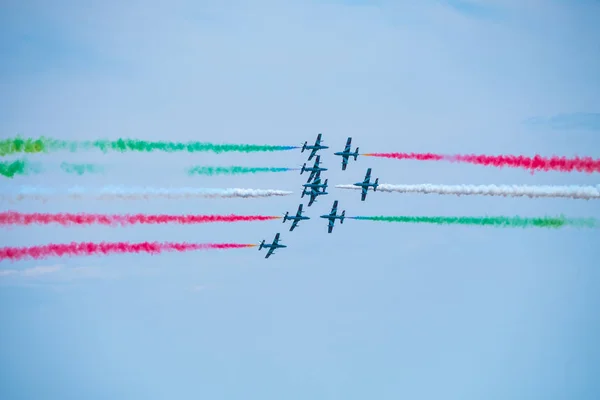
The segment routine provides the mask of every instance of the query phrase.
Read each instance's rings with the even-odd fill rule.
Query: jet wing
[[[314,173],[314,178],[318,180],[320,184],[321,172],[320,170],[315,172]]]
[[[278,244],[280,236],[280,233],[277,233],[275,236],[275,237],[273,241],[273,245],[274,245]]]
[[[317,149],[312,149],[311,153],[308,158],[308,160],[310,160],[315,156],[317,151],[319,150]]]
[[[333,204],[332,209],[330,215],[335,216],[337,212],[338,202],[338,200],[335,200]]]
[[[317,196],[315,195],[313,191],[311,191],[310,194],[310,199],[308,204],[309,208],[314,202]]]
[[[344,152],[350,152],[351,145],[351,141],[352,139],[350,136],[347,140],[345,147]]]
[[[364,201],[366,197],[367,193],[367,187],[362,187],[361,197],[361,201]]]
[[[316,173],[313,169],[313,172],[312,170],[307,181],[307,183],[310,183],[311,181],[315,176],[315,172]]]
[[[276,248],[273,247],[269,248],[269,249],[265,257],[265,258],[269,258],[273,253],[275,249]]]
[[[299,217],[301,216],[303,208],[303,204],[300,204],[298,208],[296,216]]]
[[[299,221],[300,220],[294,219],[290,228],[290,231],[294,231],[293,230],[297,225]]]
[[[371,168],[368,168],[367,171],[364,181],[364,183],[369,183],[371,175]]]
[[[323,134],[319,133],[315,142],[315,146],[319,146],[322,139],[322,135]]]
[[[335,221],[334,219],[329,219],[328,228],[328,233],[331,233],[333,229]]]
[[[342,155],[342,170],[345,170],[348,164],[348,155],[344,155],[343,157]]]

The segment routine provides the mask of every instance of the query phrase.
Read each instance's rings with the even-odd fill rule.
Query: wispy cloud
[[[38,266],[30,268],[20,271],[22,276],[31,277],[35,277],[59,271],[63,268],[63,265],[57,264],[58,265],[44,266]]]
[[[10,276],[17,277],[28,277],[30,278],[53,273],[57,272],[63,269],[64,265],[60,264],[44,266],[36,266],[31,268],[21,269],[14,269],[0,270],[0,277],[6,277]]]
[[[600,131],[600,113],[580,112],[579,113],[561,114],[549,117],[533,117],[525,120],[524,123],[531,126],[547,128],[558,130],[587,130]]]
[[[0,269],[0,282],[7,284],[15,284],[19,286],[27,286],[32,284],[45,286],[59,283],[64,284],[82,281],[96,280],[117,279],[122,275],[118,270],[105,267],[93,266],[79,266],[69,267],[63,264],[58,264],[54,265],[43,265],[22,269]]]

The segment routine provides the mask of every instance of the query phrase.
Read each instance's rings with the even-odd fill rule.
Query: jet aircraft
[[[332,207],[330,214],[322,215],[321,214],[320,218],[325,218],[329,220],[328,225],[328,233],[331,233],[333,229],[334,225],[336,219],[340,219],[340,223],[344,224],[343,223],[343,221],[345,217],[345,210],[343,210],[341,214],[337,215],[338,200],[335,200]]]
[[[302,193],[302,197],[304,197],[304,195],[310,195],[310,199],[308,205],[309,207],[315,202],[317,197],[321,195],[325,195],[329,194],[325,190],[321,191],[314,189],[307,190],[307,188],[305,188]]]
[[[342,170],[346,169],[348,163],[349,157],[354,157],[355,162],[356,161],[359,154],[358,153],[359,150],[358,146],[353,154],[353,151],[352,153],[350,148],[352,139],[350,136],[347,140],[344,150],[341,152],[337,152],[333,154],[342,157]]]
[[[320,155],[317,155],[314,165],[311,167],[306,168],[306,163],[303,164],[300,174],[303,174],[303,172],[310,172],[310,175],[307,181],[308,184],[313,178],[314,178],[316,174],[320,174],[320,172],[325,171],[328,169],[326,168],[320,167]]]
[[[320,177],[313,181],[313,183],[307,183],[302,185],[306,188],[304,189],[305,191],[307,187],[311,189],[316,190],[322,189],[324,191],[327,189],[328,185],[328,179],[325,179],[324,183],[321,183],[321,181]],[[304,195],[300,196],[304,198]]]
[[[308,158],[308,162],[309,161],[315,156],[317,151],[322,149],[326,149],[330,147],[321,145],[322,138],[322,134],[320,132],[317,137],[314,145],[308,145],[308,143],[306,140],[302,148],[301,152],[303,152],[306,150],[311,150],[311,152]]]
[[[365,201],[365,200],[367,193],[369,187],[372,187],[375,192],[378,185],[378,179],[377,177],[374,183],[370,183],[371,172],[371,168],[368,168],[366,174],[365,179],[361,182],[355,183],[352,185],[357,186],[362,188],[361,197],[361,201]]]
[[[292,231],[297,226],[300,220],[306,220],[310,219],[310,217],[304,216],[302,216],[303,204],[300,204],[297,211],[296,215],[290,217],[288,212],[287,211],[283,219],[283,223],[284,223],[288,220],[292,220],[293,221],[289,231]]]
[[[277,233],[272,243],[273,244],[265,244],[265,240],[263,240],[260,244],[259,251],[263,249],[264,248],[269,248],[269,249],[265,257],[266,258],[268,258],[274,253],[275,249],[280,248],[285,248],[288,246],[280,244],[279,243],[280,233]]]
[[[321,171],[317,171],[314,176],[313,178],[313,182],[321,179]],[[306,183],[310,183],[311,181],[310,176]]]

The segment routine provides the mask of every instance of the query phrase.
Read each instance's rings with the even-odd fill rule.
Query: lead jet
[[[326,190],[321,191],[315,190],[317,189],[312,189],[307,191],[306,187],[303,191],[301,198],[302,197],[307,194],[310,195],[310,199],[308,205],[309,207],[315,202],[317,197],[321,195],[326,195],[329,193],[324,191]]]
[[[324,183],[321,183],[321,181],[320,177],[316,178],[313,183],[309,183],[303,184],[305,190],[308,188],[315,190],[317,190],[322,189],[324,193],[328,186],[328,179],[325,179]],[[303,195],[300,197],[304,197],[304,193]]]
[[[300,204],[297,211],[296,215],[290,217],[288,212],[287,211],[283,219],[283,223],[284,223],[288,220],[292,220],[293,221],[289,231],[292,231],[297,226],[300,220],[307,220],[311,217],[303,216],[302,215],[303,206],[304,205]]]
[[[366,174],[365,179],[361,182],[355,183],[352,185],[357,186],[362,188],[361,197],[361,201],[365,201],[365,200],[367,193],[369,187],[372,187],[375,192],[378,185],[378,179],[377,177],[374,183],[370,183],[371,172],[371,168],[368,168]]]
[[[342,157],[342,170],[346,169],[348,163],[349,157],[354,157],[355,162],[356,161],[359,154],[358,153],[359,150],[358,146],[353,154],[353,151],[352,153],[350,148],[352,139],[350,136],[347,140],[344,150],[341,152],[337,152],[333,154]]]
[[[272,243],[273,244],[265,244],[265,240],[263,240],[260,244],[259,251],[263,249],[264,248],[269,248],[269,249],[265,257],[265,258],[269,258],[274,252],[277,248],[285,248],[288,246],[280,244],[279,243],[280,233],[277,233]]]
[[[344,224],[343,223],[343,221],[345,217],[345,210],[343,210],[341,214],[337,215],[338,200],[335,200],[332,207],[330,214],[325,215],[321,215],[320,218],[325,218],[329,220],[328,225],[328,233],[331,233],[333,229],[334,225],[336,219],[340,219],[340,223]]]
[[[303,164],[300,174],[303,174],[303,172],[310,172],[310,175],[307,181],[308,184],[316,175],[320,174],[320,172],[325,171],[328,169],[320,167],[320,156],[319,154],[316,158],[314,165],[311,167],[306,168],[306,163]]]
[[[302,148],[301,152],[303,152],[306,150],[311,150],[311,154],[309,155],[308,160],[309,161],[315,156],[317,151],[320,150],[329,148],[330,147],[321,145],[322,138],[322,134],[320,132],[317,137],[314,145],[308,145],[308,143],[306,140]]]

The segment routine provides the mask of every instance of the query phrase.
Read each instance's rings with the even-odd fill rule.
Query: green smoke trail
[[[500,216],[492,217],[424,217],[420,216],[416,217],[406,216],[365,216],[351,217],[352,219],[378,221],[383,222],[416,223],[423,223],[443,225],[452,224],[504,227],[525,228],[529,227],[552,228],[560,228],[565,226],[586,227],[592,228],[598,226],[598,221],[593,218],[567,218],[562,215],[558,217],[548,217],[526,218],[516,216],[514,217],[504,217]]]
[[[200,166],[196,166],[189,169],[188,172],[189,175],[195,175],[195,174],[212,176],[213,175],[231,175],[255,173],[266,172],[283,172],[291,170],[290,168],[261,167],[246,167],[240,166],[220,167]]]
[[[11,162],[0,162],[0,175],[8,178],[12,178],[16,175],[27,175],[30,173],[39,173],[42,169],[36,164],[31,164],[26,160],[22,159]]]
[[[212,152],[216,153],[233,152],[249,153],[254,152],[269,152],[295,149],[299,146],[260,145],[246,144],[218,144],[202,142],[181,142],[159,141],[150,141],[122,138],[115,140],[77,141],[70,141],[41,137],[37,139],[17,137],[13,139],[7,139],[0,141],[0,156],[23,152],[33,153],[64,150],[72,151],[98,149],[104,152],[113,151],[123,152],[128,151],[151,152],[155,151],[170,152],[178,152],[182,151],[193,152]]]
[[[19,137],[12,139],[6,139],[0,140],[0,156],[4,156],[16,153],[37,153],[45,151],[45,143],[43,138],[37,139],[30,139],[32,138],[25,139]]]
[[[62,162],[60,166],[62,170],[68,173],[74,173],[79,175],[83,175],[85,173],[98,173],[103,171],[102,167],[91,164],[79,164]]]

